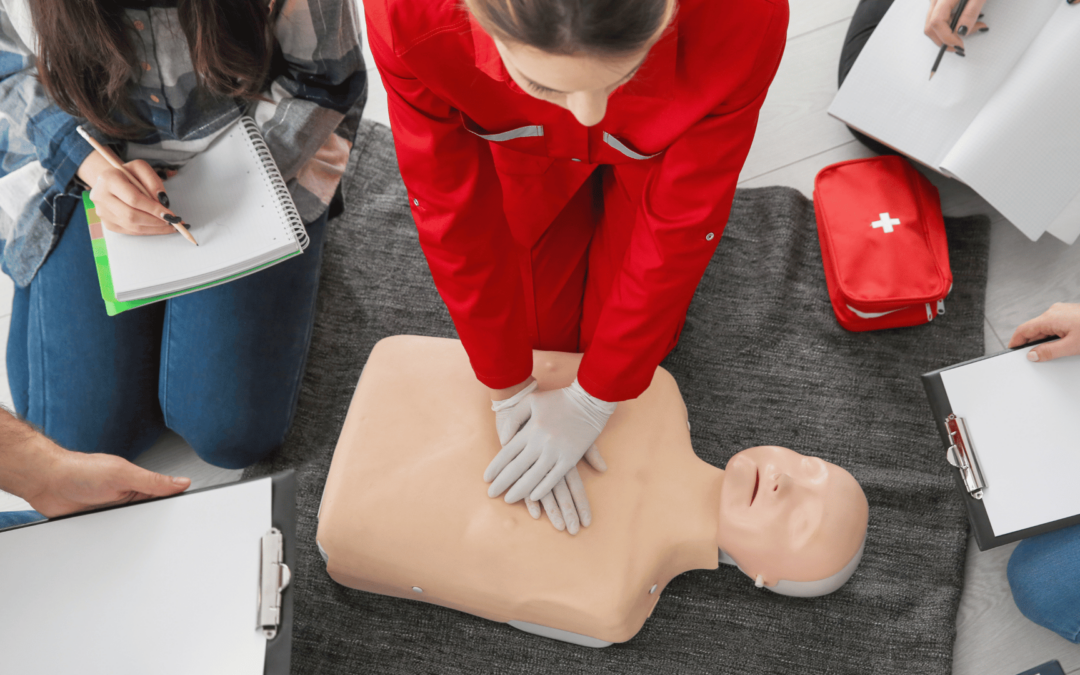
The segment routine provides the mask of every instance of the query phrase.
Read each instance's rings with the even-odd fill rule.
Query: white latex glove
[[[492,498],[509,489],[504,500],[513,503],[525,498],[537,501],[551,492],[592,446],[617,404],[602,401],[588,394],[576,380],[569,387],[537,393],[533,391],[520,398],[514,397],[505,401],[493,403],[499,425],[499,412],[505,412],[503,428],[511,428],[516,423],[526,420],[523,427],[507,442],[485,470],[484,480],[492,483],[488,493]]]
[[[552,525],[559,531],[566,531],[575,536],[581,527],[588,527],[591,523],[591,508],[578,470],[575,465],[550,493],[541,498],[539,503],[528,498],[523,501],[534,519],[539,519],[541,514],[541,505]],[[584,458],[593,468],[600,472],[605,472],[608,467],[594,444],[585,454]]]
[[[581,527],[588,527],[591,523],[591,510],[582,481],[575,465],[556,485],[554,489],[537,502],[527,497],[523,500],[531,516],[535,519],[540,519],[542,510],[556,529],[575,535]],[[538,384],[535,380],[508,400],[493,401],[492,408],[496,413],[496,428],[501,445],[505,446],[529,419],[531,414],[531,405],[525,401],[526,397],[537,389]],[[598,472],[606,472],[607,466],[596,447],[592,444],[583,457]]]

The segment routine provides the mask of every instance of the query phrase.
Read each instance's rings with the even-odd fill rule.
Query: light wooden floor
[[[789,185],[811,196],[814,175],[823,167],[834,162],[869,155],[840,124],[824,113],[835,93],[838,55],[856,0],[791,0],[791,18],[786,55],[761,114],[757,137],[739,181],[741,186]],[[1016,326],[1057,301],[1080,301],[1080,245],[1069,248],[1048,236],[1032,244],[973,192],[962,185],[931,175],[940,190],[946,215],[988,213],[993,221],[986,306],[985,336],[987,353],[1001,350]],[[1014,606],[1005,576],[1005,567],[1013,545],[980,554],[973,541],[969,547],[966,581],[957,626],[954,671],[955,675],[1014,675],[1049,660],[1059,659],[1067,673],[1080,673],[1080,648],[1027,621]],[[171,433],[138,460],[138,464],[163,472],[191,477],[196,487],[236,480],[241,472],[218,469],[200,461],[182,440]],[[365,44],[365,57],[371,69],[371,83],[365,116],[387,124],[386,97]],[[0,275],[0,344],[6,345],[10,308],[11,283],[5,275]],[[0,493],[0,510],[24,508],[16,498]],[[10,406],[5,370],[0,381],[0,402]],[[974,39],[969,48],[979,48]]]

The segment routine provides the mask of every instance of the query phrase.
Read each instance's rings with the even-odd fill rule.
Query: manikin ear
[[[812,581],[791,581],[782,579],[769,586],[761,574],[753,576],[741,568],[736,561],[723,551],[719,551],[719,563],[733,565],[749,577],[754,578],[756,588],[765,588],[778,594],[797,597],[815,597],[825,595],[833,592],[842,586],[853,574],[860,562],[865,546],[865,536],[863,541],[855,555],[840,571],[824,579]]]

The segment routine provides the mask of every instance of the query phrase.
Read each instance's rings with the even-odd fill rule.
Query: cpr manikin
[[[636,400],[621,402],[596,443],[609,468],[601,474],[583,462],[577,465],[591,502],[592,524],[572,537],[532,518],[524,506],[489,497],[481,473],[499,448],[488,389],[476,380],[465,352],[458,341],[400,335],[377,343],[368,359],[341,434],[324,490],[317,539],[331,577],[347,587],[441,605],[550,636],[594,646],[629,640],[640,630],[670,579],[692,569],[716,569],[721,561],[737,565],[755,584],[788,595],[816,596],[836,590],[854,572],[862,552],[868,518],[868,501],[853,476],[838,466],[776,446],[753,447],[735,454],[722,471],[697,458],[691,446],[686,409],[673,377],[658,368],[649,388]],[[572,383],[581,355],[535,351],[533,373],[544,390]]]

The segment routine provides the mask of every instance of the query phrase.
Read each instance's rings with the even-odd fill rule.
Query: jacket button
[[[576,158],[571,158],[571,161],[577,162],[581,162],[583,160]]]
[[[149,63],[145,62],[141,65],[143,65],[143,67],[146,71],[150,71],[151,70],[151,66]]]
[[[418,199],[413,198],[413,203],[415,206],[419,206],[419,204]]]
[[[133,25],[138,30],[143,30],[145,26],[144,25],[142,21],[136,20]]]
[[[158,97],[155,95],[151,95],[150,98],[154,103],[159,103],[160,101],[159,97]]]
[[[714,238],[714,233],[710,232],[705,236],[706,241],[712,241]]]

